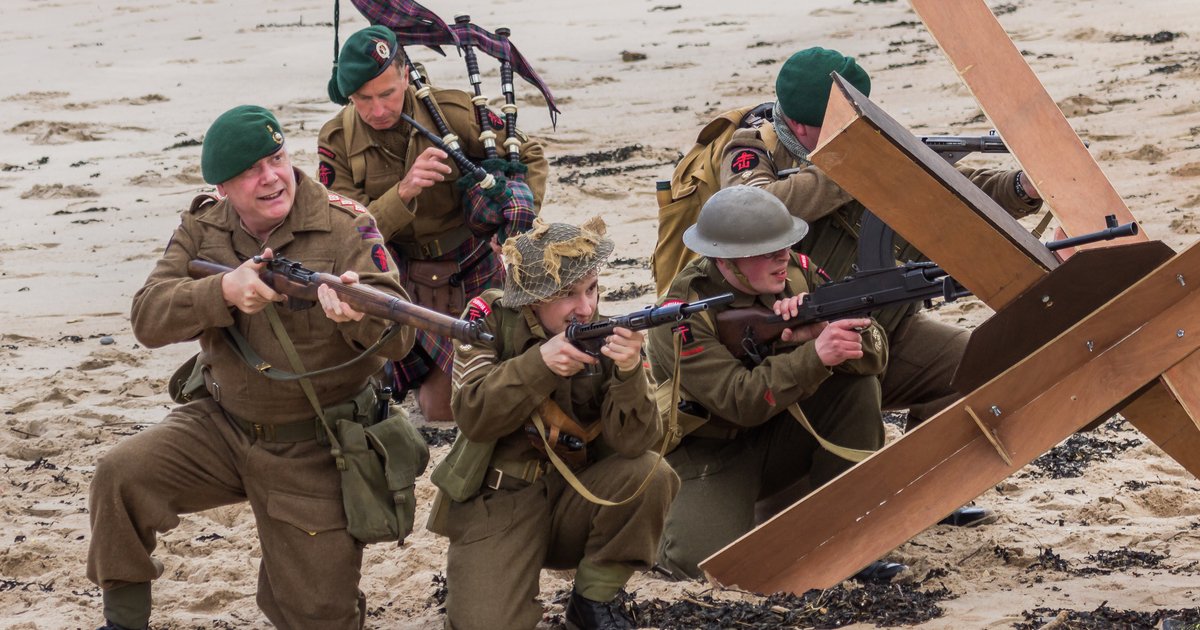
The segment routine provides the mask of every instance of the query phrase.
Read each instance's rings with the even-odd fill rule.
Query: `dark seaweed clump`
[[[423,426],[418,429],[428,446],[434,447],[452,444],[458,433],[458,429],[454,427],[447,429],[441,429],[431,426]]]
[[[1066,624],[1061,627],[1077,630],[1154,630],[1162,620],[1171,620],[1171,625],[1164,624],[1164,629],[1169,627],[1192,630],[1200,623],[1200,608],[1195,608],[1179,610],[1165,609],[1148,612],[1110,609],[1105,601],[1098,608],[1088,611],[1080,611],[1042,607],[1022,612],[1025,621],[1013,623],[1015,630],[1036,630],[1055,620],[1061,613],[1066,612]]]
[[[848,590],[840,586],[825,590],[811,590],[801,596],[778,592],[757,602],[724,601],[705,595],[685,598],[672,602],[659,599],[639,600],[622,592],[618,599],[627,617],[633,620],[635,627],[652,627],[667,630],[770,629],[788,627],[836,628],[858,623],[872,623],[880,627],[913,625],[941,617],[945,612],[937,603],[955,597],[946,587],[923,592],[918,586],[903,584],[868,584]]]
[[[1114,458],[1118,453],[1141,445],[1142,441],[1136,438],[1116,439],[1106,439],[1090,433],[1077,433],[1035,460],[1030,464],[1039,470],[1028,475],[1036,477],[1048,477],[1055,479],[1080,477],[1088,466],[1094,463]]]

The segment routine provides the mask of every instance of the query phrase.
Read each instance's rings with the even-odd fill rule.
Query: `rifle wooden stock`
[[[338,294],[341,300],[359,312],[468,343],[492,339],[491,335],[483,332],[470,322],[454,318],[409,302],[362,284],[345,284],[337,276],[321,273],[312,273],[310,282],[303,282],[289,277],[283,273],[264,268],[259,273],[260,279],[278,293],[297,299],[318,302],[318,286],[323,285],[328,286]],[[194,280],[234,270],[232,268],[202,260],[193,260],[188,263],[188,273]]]
[[[784,330],[797,328],[815,323],[798,318],[794,318],[784,321],[772,311],[762,306],[752,306],[745,308],[734,308],[718,313],[715,319],[718,337],[722,343],[736,358],[740,359],[748,354],[749,350],[743,340],[751,341],[755,348],[779,339]]]

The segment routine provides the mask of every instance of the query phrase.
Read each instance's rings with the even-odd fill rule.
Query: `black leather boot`
[[[565,611],[565,622],[567,630],[632,630],[633,626],[622,614],[616,601],[606,602],[599,602],[587,599],[573,590],[572,594]]]
[[[885,582],[890,581],[892,577],[904,571],[908,570],[909,566],[898,563],[890,563],[882,561],[874,561],[850,578],[862,582]]]

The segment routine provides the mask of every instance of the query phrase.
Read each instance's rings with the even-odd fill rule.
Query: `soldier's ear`
[[[226,196],[226,192],[224,187],[223,184],[217,184],[216,186],[217,192],[221,197],[225,197]]]

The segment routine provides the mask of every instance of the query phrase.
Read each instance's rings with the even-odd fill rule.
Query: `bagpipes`
[[[480,130],[479,139],[485,150],[485,158],[479,166],[463,153],[458,137],[446,122],[430,87],[412,63],[406,59],[410,81],[420,102],[424,105],[440,137],[405,114],[404,120],[427,137],[453,160],[462,174],[455,184],[463,194],[464,216],[469,229],[478,237],[487,238],[496,235],[498,243],[530,229],[535,216],[533,194],[525,180],[527,167],[520,162],[520,140],[516,129],[517,109],[513,82],[514,72],[536,87],[545,98],[553,125],[559,112],[548,88],[509,39],[510,30],[503,26],[492,33],[472,23],[468,15],[456,14],[453,25],[449,25],[423,6],[410,0],[350,0],[369,21],[388,27],[395,33],[399,45],[423,45],[444,56],[443,45],[459,48],[465,60],[474,94],[472,100]],[[476,49],[500,61],[501,89],[504,96],[503,121],[490,112],[484,93]],[[496,127],[506,130],[504,159],[498,153]],[[485,247],[478,261],[491,252]]]

